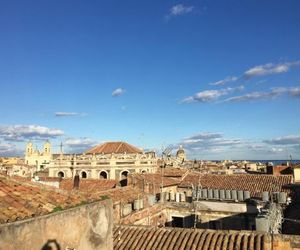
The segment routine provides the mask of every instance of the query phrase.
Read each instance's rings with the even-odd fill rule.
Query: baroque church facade
[[[49,165],[52,159],[51,147],[51,143],[47,140],[44,144],[43,146],[43,150],[41,152],[36,146],[35,148],[33,144],[31,141],[27,143],[25,153],[25,162],[27,165],[34,166],[36,167],[36,171],[40,171],[47,168]]]

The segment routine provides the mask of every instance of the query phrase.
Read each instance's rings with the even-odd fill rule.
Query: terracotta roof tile
[[[182,177],[188,170],[184,168],[167,167],[165,168],[161,168],[160,167],[159,172],[163,173],[164,176],[169,177]]]
[[[172,228],[160,228],[140,226],[115,226],[113,234],[113,244],[115,250],[122,249],[138,250],[149,249],[196,249],[224,249],[228,250],[239,249],[254,249],[258,250],[263,249],[266,244],[270,244],[270,236],[262,233],[246,231],[220,231],[212,230],[194,229]]]
[[[143,194],[139,189],[128,186],[127,187],[117,188],[112,189],[104,191],[96,192],[92,194],[91,195],[92,198],[95,194],[97,196],[95,197],[106,196],[107,196],[112,199],[113,202],[116,203],[120,202],[123,203],[128,203],[132,202],[137,199],[140,199],[143,195]]]
[[[116,187],[118,183],[118,181],[114,180],[102,180],[84,179],[80,179],[79,190],[82,191],[88,191],[90,192],[92,190],[94,192],[106,190],[111,189]],[[60,189],[68,190],[72,190],[73,188],[73,179],[62,179],[59,185]]]
[[[134,146],[129,144],[125,142],[106,142],[106,143],[96,146],[85,152],[87,154],[109,154],[116,153],[114,154],[133,153],[142,153],[143,151]]]
[[[188,174],[183,180],[180,185],[180,187],[185,187],[193,185],[198,187],[199,181],[202,188],[220,189],[237,190],[245,190],[250,191],[251,197],[261,197],[263,191],[274,192],[282,191],[288,193],[289,191],[285,186],[291,183],[293,183],[293,179],[292,175],[272,176],[274,175],[253,175],[251,174],[233,175],[203,174],[193,172]]]
[[[141,182],[144,184],[153,184],[158,187],[161,187],[162,184],[164,187],[178,185],[180,184],[181,180],[180,178],[167,177],[163,176],[159,173],[147,173],[143,174],[139,173],[134,173],[129,176],[128,177],[132,183],[132,184],[136,184],[137,182]]]
[[[73,207],[81,204],[84,202],[92,202],[101,199],[100,195],[89,196],[81,192],[77,191],[68,192],[66,191],[44,186],[38,184],[27,182],[23,182],[2,176],[0,176],[0,224],[43,214],[46,214],[53,211],[53,208],[60,207],[64,209]]]

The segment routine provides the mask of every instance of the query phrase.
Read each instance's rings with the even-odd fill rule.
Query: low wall
[[[40,181],[42,180],[37,181],[33,179],[32,182],[38,183],[43,185],[50,186],[57,188],[59,188],[60,184],[59,181]]]
[[[43,216],[38,217],[22,221],[0,225],[0,250],[20,249],[41,250],[51,249],[56,250],[61,249],[67,249],[86,250],[93,249],[100,250],[113,249],[112,234],[113,221],[112,210],[112,202],[110,199],[90,204],[77,207]]]

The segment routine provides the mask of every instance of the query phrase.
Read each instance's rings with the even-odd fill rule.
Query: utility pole
[[[63,143],[61,141],[60,146],[60,154],[63,154]]]
[[[201,174],[199,174],[198,185],[196,194],[197,196],[196,202],[197,200],[196,204],[193,200],[194,206],[194,211],[195,215],[194,216],[194,228],[196,228],[197,224],[197,216],[196,214],[197,210],[197,206],[199,199],[199,192],[198,194],[199,190],[201,192],[202,187],[201,186],[201,181],[200,183]],[[199,188],[201,187],[201,189]]]

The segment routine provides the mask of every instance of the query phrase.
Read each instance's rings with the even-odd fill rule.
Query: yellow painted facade
[[[300,166],[296,167],[294,169],[294,181],[300,183]]]

